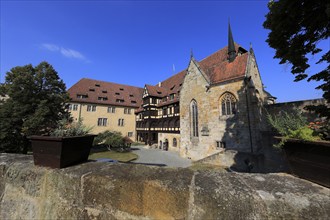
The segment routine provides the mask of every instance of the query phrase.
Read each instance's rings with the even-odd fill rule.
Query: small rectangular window
[[[98,97],[98,100],[103,101],[105,101],[109,99],[106,97]]]
[[[78,106],[79,105],[75,104],[73,106],[73,111],[77,111],[78,110]]]
[[[124,108],[124,114],[131,114],[131,109],[129,108]]]
[[[118,119],[118,126],[124,126],[124,119]]]
[[[133,132],[128,132],[127,136],[130,137],[134,136],[133,135]]]
[[[216,141],[217,147],[218,148],[226,148],[226,143],[222,141]]]
[[[72,104],[69,104],[67,107],[67,108],[70,112],[72,109]]]
[[[115,113],[115,107],[108,107],[108,108],[107,112],[110,113]]]
[[[92,111],[93,112],[97,111],[96,110],[96,106],[94,105],[87,105],[87,111],[90,112]]]
[[[77,98],[80,99],[84,99],[89,97],[86,95],[77,94]]]
[[[100,126],[107,126],[107,118],[98,118],[98,122],[97,125]]]

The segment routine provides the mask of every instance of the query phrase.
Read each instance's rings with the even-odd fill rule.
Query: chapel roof
[[[228,57],[228,48],[227,46],[217,51],[209,56],[198,62],[198,63],[203,71],[209,78],[211,84],[215,84],[231,80],[245,76],[246,68],[247,64],[248,54],[246,50],[239,45],[235,43],[236,57],[232,62],[229,62]]]

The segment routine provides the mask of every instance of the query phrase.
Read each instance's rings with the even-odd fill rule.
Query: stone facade
[[[244,74],[240,77],[219,83],[214,84],[199,66],[198,62],[192,58],[189,64],[187,74],[184,80],[180,95],[180,124],[181,142],[180,153],[182,156],[197,160],[222,151],[224,148],[237,150],[241,152],[257,152],[261,147],[261,139],[260,132],[262,128],[262,108],[269,96],[264,91],[253,50],[248,51],[247,63]],[[237,108],[235,114],[225,115],[221,114],[221,101],[224,94],[230,94],[237,100]],[[198,127],[199,133],[198,137],[192,136],[191,113],[190,105],[193,100],[197,103],[198,111]]]

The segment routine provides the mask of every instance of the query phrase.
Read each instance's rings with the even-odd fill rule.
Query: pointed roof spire
[[[234,60],[236,56],[236,54],[234,42],[231,29],[230,25],[230,21],[228,21],[228,58],[229,62],[235,61]]]
[[[193,53],[193,49],[191,48],[190,54],[190,58],[193,58],[194,57]]]

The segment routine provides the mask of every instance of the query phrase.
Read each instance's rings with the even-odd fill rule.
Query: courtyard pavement
[[[191,166],[191,160],[183,158],[181,158],[177,152],[167,151],[162,150],[158,149],[148,149],[144,147],[146,146],[132,146],[132,152],[138,155],[138,159],[131,162],[131,163],[157,166],[166,167],[187,167]]]

